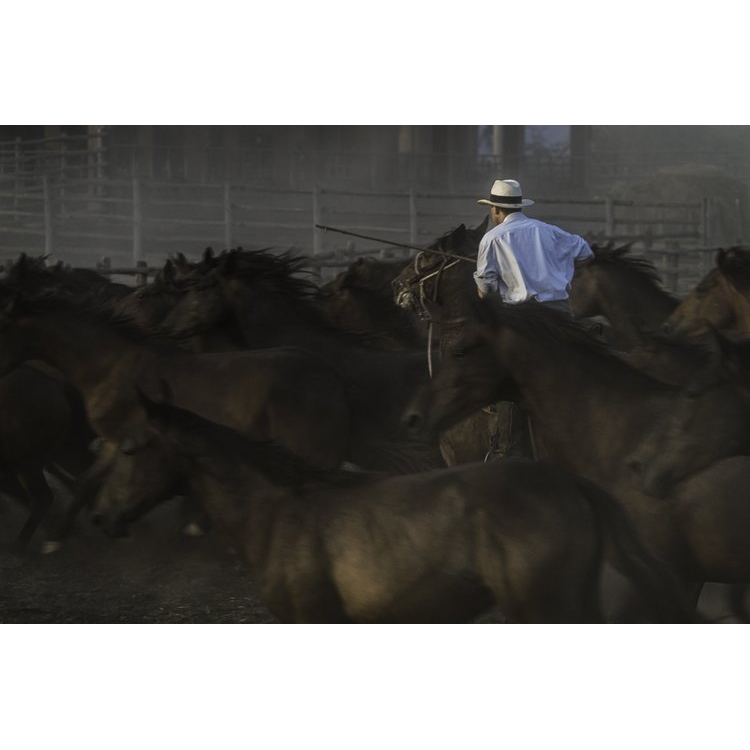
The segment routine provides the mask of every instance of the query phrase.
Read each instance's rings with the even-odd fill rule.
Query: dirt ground
[[[246,565],[232,551],[217,531],[197,539],[180,534],[176,508],[167,504],[136,525],[131,536],[123,539],[110,539],[83,519],[78,522],[75,536],[58,552],[46,555],[39,552],[40,536],[35,536],[31,550],[23,556],[9,556],[7,547],[23,521],[23,513],[5,498],[0,496],[0,623],[271,623],[276,621],[257,597]]]
[[[248,567],[229,547],[225,539],[217,530],[199,538],[183,536],[176,503],[167,503],[134,525],[131,537],[111,540],[84,518],[79,519],[75,534],[59,552],[43,555],[39,550],[44,535],[37,533],[29,551],[23,556],[8,555],[8,546],[24,520],[23,511],[7,498],[0,496],[0,624],[7,623],[272,623],[277,621],[257,596]],[[701,611],[717,622],[734,622],[727,608],[725,587],[708,584],[701,599]],[[491,623],[499,621],[490,613],[479,622]]]

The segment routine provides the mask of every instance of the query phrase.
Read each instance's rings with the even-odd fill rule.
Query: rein
[[[355,237],[369,240],[395,247],[399,247],[407,249],[416,250],[421,253],[429,253],[456,259],[476,264],[476,258],[472,258],[452,253],[425,248],[418,247],[407,244],[399,243],[384,239],[365,235],[320,224],[315,224],[315,228]]]
[[[419,263],[423,250],[415,258],[414,269],[419,290],[418,298],[421,311],[420,316],[428,320],[427,345],[428,371],[431,379],[433,376],[432,337],[435,318],[426,303],[427,295],[424,284],[430,279],[435,278],[431,301],[434,306],[438,306],[437,299],[440,281],[444,272],[458,264],[459,258],[448,263],[444,259],[438,269],[423,276],[420,275]],[[450,325],[457,325],[465,322],[466,318],[460,318],[447,321],[437,320],[438,324],[444,328]]]

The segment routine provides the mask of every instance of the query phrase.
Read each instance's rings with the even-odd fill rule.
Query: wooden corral
[[[484,209],[476,203],[478,195],[418,191],[368,192],[315,187],[311,190],[276,190],[231,183],[203,184],[170,183],[136,178],[117,180],[100,178],[90,155],[80,177],[57,179],[51,176],[0,175],[0,260],[11,260],[21,252],[47,255],[75,266],[92,266],[106,256],[111,266],[136,272],[138,265],[159,265],[168,254],[182,252],[193,258],[209,245],[219,250],[240,245],[249,248],[273,247],[312,256],[315,267],[340,269],[361,255],[388,255],[407,258],[410,251],[386,249],[389,242],[422,246],[457,224],[478,225],[484,217]],[[711,198],[692,203],[670,202],[651,203],[603,198],[583,200],[534,196],[536,202],[528,214],[596,240],[636,241],[636,249],[652,256],[671,291],[680,292],[690,288],[713,263],[711,247]],[[314,225],[323,224],[383,239],[381,244],[359,240],[347,242],[343,236],[319,231]]]

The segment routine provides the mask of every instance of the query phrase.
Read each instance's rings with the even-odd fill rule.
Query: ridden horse
[[[387,476],[315,470],[276,446],[254,441],[185,410],[143,398],[152,425],[186,461],[190,483],[217,526],[225,530],[248,563],[267,606],[282,622],[466,622],[496,605],[510,622],[603,622],[599,599],[599,580],[605,538],[616,547],[636,585],[654,608],[656,618],[668,621],[692,620],[671,577],[643,548],[613,499],[589,482],[551,466],[518,459],[437,470],[414,475]],[[99,506],[95,509],[106,529],[139,516],[140,508]]]
[[[744,336],[750,337],[750,249],[738,247],[727,250],[721,249],[717,252],[716,265],[682,301],[664,323],[665,330],[678,335],[695,335],[703,333],[710,327],[718,329],[729,329],[737,331]]]
[[[643,539],[659,557],[667,561],[686,583],[742,583],[750,581],[750,546],[745,542],[750,531],[750,505],[746,500],[744,487],[750,480],[750,457],[740,456],[721,458],[674,485],[666,498],[660,501],[635,489],[626,461],[684,398],[680,390],[654,380],[627,365],[597,343],[573,322],[532,302],[508,307],[491,298],[477,303],[477,319],[444,363],[437,375],[415,400],[405,417],[411,428],[421,433],[442,428],[493,397],[511,380],[517,386],[524,407],[529,411],[542,457],[557,462],[570,471],[589,477],[619,498]]]
[[[393,283],[393,297],[398,306],[420,317],[429,323],[428,336],[437,338],[438,348],[434,352],[430,343],[428,354],[431,372],[460,333],[471,312],[472,301],[477,295],[473,274],[480,240],[486,232],[489,216],[476,228],[467,230],[463,224],[437,240],[429,249],[465,256],[470,262],[425,251],[404,267]],[[442,455],[448,465],[481,460],[490,455],[501,436],[510,430],[510,402],[496,401],[481,405],[482,410],[466,416],[461,422],[441,432],[439,442]],[[525,451],[530,454],[530,446]]]
[[[367,345],[367,338],[337,329],[326,320],[319,307],[319,291],[313,282],[300,276],[305,270],[307,259],[284,254],[236,249],[214,257],[212,267],[204,266],[195,272],[194,285],[162,323],[171,330],[196,331],[221,319],[238,330],[246,346],[252,349],[274,346],[295,346],[322,357],[342,374],[350,398],[352,422],[351,461],[365,468],[410,471],[442,465],[437,450],[431,445],[406,439],[400,424],[400,416],[414,389],[428,377],[425,359],[421,352],[376,350]]]

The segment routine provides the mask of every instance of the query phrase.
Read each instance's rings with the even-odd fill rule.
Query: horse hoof
[[[194,537],[200,537],[205,535],[206,531],[198,524],[194,522],[192,522],[183,527],[182,532],[184,535]]]
[[[42,544],[40,550],[42,554],[50,554],[59,551],[62,547],[62,543],[58,541],[47,541]]]

